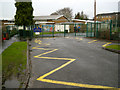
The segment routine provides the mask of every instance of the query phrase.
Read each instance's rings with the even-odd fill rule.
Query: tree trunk
[[[26,26],[24,24],[23,26],[24,30],[26,30]]]

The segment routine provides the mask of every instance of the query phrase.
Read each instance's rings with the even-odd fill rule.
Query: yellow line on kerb
[[[110,42],[101,46],[104,47],[112,43]]]
[[[55,80],[45,79],[44,78],[48,76],[61,69],[75,61],[76,59],[67,58],[63,58],[51,57],[42,57],[42,55],[45,55],[56,51],[59,49],[55,49],[51,50],[50,48],[51,51],[46,52],[36,56],[33,57],[38,58],[46,59],[50,59],[54,60],[52,59],[57,60],[65,60],[69,61],[67,62],[55,69],[47,73],[42,76],[41,75],[38,79],[37,77],[37,80],[44,82],[58,84],[66,85],[73,86],[81,87],[86,88],[94,88],[107,89],[111,89],[109,88],[116,90],[114,89],[118,90],[116,88],[112,87],[105,86],[95,85],[83,84],[71,82],[59,81]],[[33,49],[39,49],[43,50],[47,50],[49,49],[40,48],[37,46],[38,47],[33,47]],[[39,40],[35,40],[35,42],[39,44],[40,43],[42,42]]]
[[[97,41],[98,40],[93,40],[87,43],[92,43]]]

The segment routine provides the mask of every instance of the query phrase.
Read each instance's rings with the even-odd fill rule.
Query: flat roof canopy
[[[54,22],[35,22],[35,24],[54,24]]]

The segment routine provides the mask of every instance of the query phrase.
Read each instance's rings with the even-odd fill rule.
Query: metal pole
[[[112,33],[112,19],[110,22],[110,39],[111,41]]]
[[[65,33],[66,26],[64,23],[64,25],[64,38],[65,36],[66,31]]]
[[[94,38],[96,35],[96,0],[94,0]]]
[[[75,25],[75,37],[76,35],[76,23]]]
[[[43,38],[43,33],[44,29],[43,28],[43,24],[42,27],[42,36]]]
[[[92,37],[92,22],[91,25],[91,36],[89,37]]]
[[[52,25],[53,33],[53,38],[54,36],[54,25]]]
[[[87,28],[86,37],[88,37],[88,22],[87,24]]]
[[[98,39],[98,22],[97,25],[97,29],[96,36]]]

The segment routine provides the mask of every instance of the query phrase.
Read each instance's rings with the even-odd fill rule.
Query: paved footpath
[[[102,46],[108,45],[114,43],[108,42],[98,41],[96,40],[83,38],[77,37],[78,38],[72,37],[65,37],[60,38],[37,38],[32,40],[31,43],[32,54],[31,52],[32,69],[31,78],[29,84],[29,88],[102,88],[100,89],[107,88],[113,88],[118,87],[118,54],[113,52],[107,51],[103,49],[102,50]]]
[[[4,40],[2,43],[1,45],[0,43],[0,48],[1,46],[2,45],[2,49],[0,50],[0,54],[13,43],[19,41],[20,41],[17,36],[18,35],[16,35],[12,37],[8,40]]]

